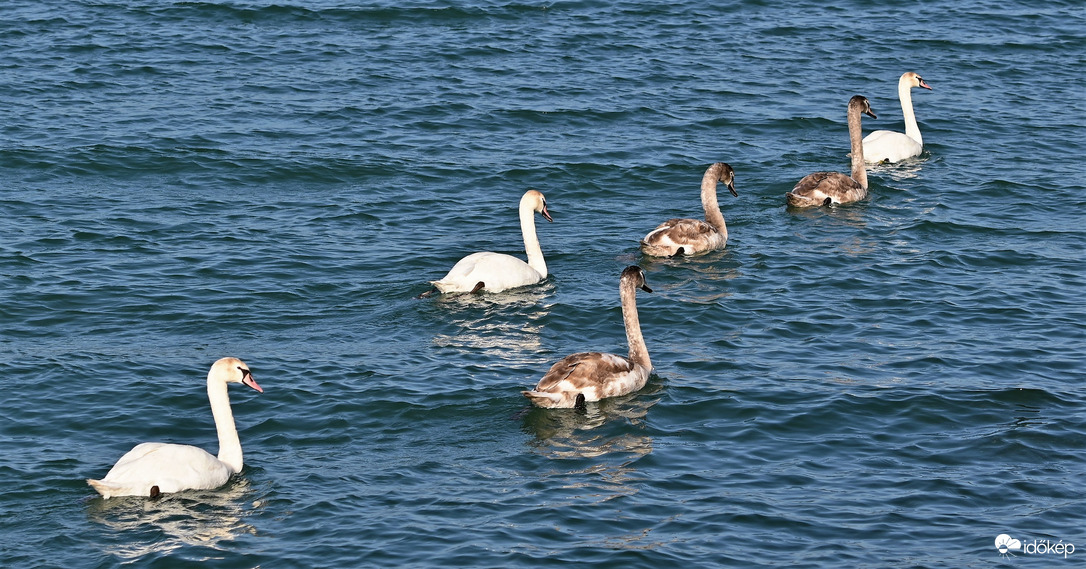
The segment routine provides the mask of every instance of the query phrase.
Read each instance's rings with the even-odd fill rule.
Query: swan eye
[[[249,369],[243,368],[239,365],[238,368],[242,373],[243,379],[252,375]]]

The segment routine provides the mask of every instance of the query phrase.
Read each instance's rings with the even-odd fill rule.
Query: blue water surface
[[[7,567],[542,567],[1072,567],[1086,552],[1086,399],[1081,388],[1086,369],[1086,170],[1085,11],[1075,2],[726,2],[451,2],[11,0],[0,11],[0,372],[0,481],[0,565]],[[218,448],[203,383],[211,362],[229,354],[244,359],[266,391],[230,390],[247,467],[222,490],[103,500],[87,485],[139,441],[166,441]],[[652,294],[638,294],[641,324],[656,371],[643,391],[574,410],[536,410],[520,395],[563,355],[587,349],[626,353],[617,289],[618,273],[632,263],[644,267]],[[863,93],[878,115],[862,128],[904,130],[895,84],[904,71],[918,71],[934,89],[912,94],[926,149],[918,159],[870,168],[871,197],[857,204],[808,210],[785,209],[784,193],[810,171],[849,169],[846,101]],[[515,204],[528,187],[545,192],[554,222],[536,221],[551,275],[542,284],[501,294],[416,298],[465,254],[485,250],[524,255]],[[721,160],[734,166],[739,197],[719,196],[731,237],[725,250],[680,260],[642,257],[637,240],[667,217],[699,217],[698,185],[706,166]],[[1003,533],[1032,548],[1000,553],[994,539]]]

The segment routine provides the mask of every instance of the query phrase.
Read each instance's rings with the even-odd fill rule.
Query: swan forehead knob
[[[639,266],[631,265],[624,269],[621,276],[621,280],[626,281],[631,281],[635,288],[640,288],[646,292],[652,292],[651,288],[648,287],[646,283],[646,279],[644,271]]]
[[[849,108],[856,106],[859,110],[859,111],[872,117],[873,118],[878,118],[872,110],[868,99],[861,95],[855,95],[850,99]]]

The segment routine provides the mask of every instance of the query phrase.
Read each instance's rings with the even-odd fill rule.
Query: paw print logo
[[[1022,547],[1020,540],[1012,538],[1009,534],[1000,534],[995,539],[995,546],[1001,555],[1005,556],[1014,554],[1011,552],[1020,551]]]

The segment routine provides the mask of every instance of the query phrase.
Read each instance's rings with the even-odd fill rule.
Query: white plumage
[[[918,87],[933,90],[917,73],[907,72],[900,77],[898,85],[898,94],[904,117],[905,133],[886,130],[876,130],[862,139],[864,160],[869,163],[896,162],[922,154],[923,148],[923,140],[915,116],[911,99],[911,88]]]
[[[139,444],[119,459],[105,477],[99,480],[87,479],[88,483],[105,498],[117,496],[150,496],[193,489],[215,489],[225,484],[233,474],[239,472],[243,466],[243,455],[231,409],[227,389],[227,383],[242,383],[260,392],[264,391],[253,378],[247,366],[237,358],[222,358],[213,365],[207,376],[207,391],[219,439],[219,453],[217,457],[196,446],[153,442]]]
[[[537,190],[529,190],[520,198],[519,215],[528,263],[510,255],[492,252],[477,252],[462,258],[442,279],[430,282],[440,293],[488,291],[496,292],[537,283],[546,278],[548,274],[546,265],[536,233],[534,213],[539,213],[549,221],[553,221],[547,209],[545,196]]]

